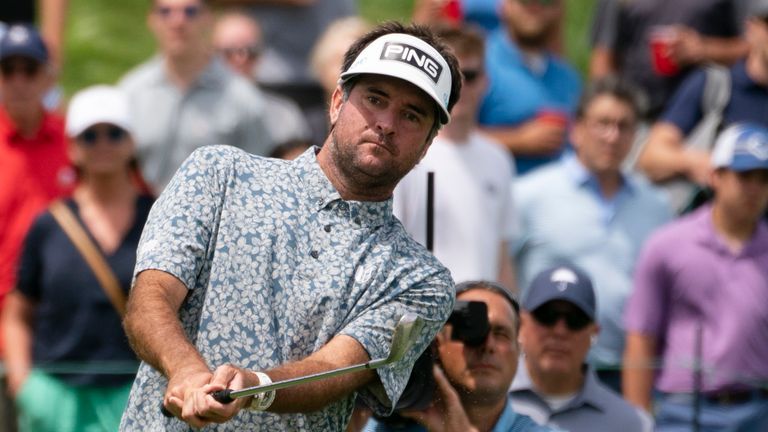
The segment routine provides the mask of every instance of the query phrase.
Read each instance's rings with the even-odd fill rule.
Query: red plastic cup
[[[655,73],[661,76],[673,76],[679,73],[679,66],[671,57],[671,45],[676,37],[674,28],[669,27],[658,27],[653,29],[650,35],[650,45],[653,69]]]

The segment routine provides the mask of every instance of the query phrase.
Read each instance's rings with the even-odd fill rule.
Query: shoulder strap
[[[56,200],[49,206],[49,211],[75,246],[94,273],[101,287],[120,316],[124,317],[126,306],[126,297],[119,284],[116,277],[103,256],[87,234],[72,212],[62,200]]]

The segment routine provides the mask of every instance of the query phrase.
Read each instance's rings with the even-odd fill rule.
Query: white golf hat
[[[429,44],[417,37],[401,33],[392,33],[379,37],[363,49],[348,69],[340,75],[340,84],[360,74],[373,74],[384,75],[402,79],[409,82],[426,92],[437,104],[440,108],[440,124],[446,124],[450,119],[448,104],[451,94],[452,79],[450,69],[445,59]]]
[[[757,169],[768,169],[768,128],[760,125],[744,123],[737,123],[725,129],[717,138],[711,157],[712,168],[725,168],[739,172]]]
[[[96,85],[85,89],[75,94],[71,100],[68,108],[66,122],[66,132],[69,137],[76,137],[88,128],[99,123],[107,123],[116,125],[133,135],[134,130],[129,110],[129,105],[127,97],[122,91],[115,87],[104,85]]]

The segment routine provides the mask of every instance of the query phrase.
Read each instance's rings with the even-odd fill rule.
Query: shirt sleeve
[[[702,100],[706,79],[706,71],[702,69],[694,72],[688,77],[683,82],[670,100],[660,120],[676,125],[686,136],[690,133],[703,117],[702,106]]]
[[[137,251],[137,261],[134,277],[144,270],[153,269],[164,271],[175,276],[190,289],[194,288],[197,276],[212,252],[207,249],[218,227],[222,202],[225,194],[226,174],[225,166],[232,163],[233,149],[221,146],[207,146],[195,151],[181,166],[167,187],[159,197],[149,214]]]
[[[664,237],[658,232],[648,240],[639,257],[634,274],[634,284],[632,292],[627,302],[624,318],[626,330],[637,332],[658,338],[661,336],[662,328],[667,312],[670,285],[671,279],[668,274],[666,263],[668,259],[665,252],[670,247],[665,247]]]
[[[414,278],[412,272],[403,272],[392,280],[401,280],[388,290],[387,295],[358,316],[340,332],[357,340],[367,351],[371,359],[385,358],[389,355],[393,330],[400,317],[408,312],[414,313],[422,319],[423,325],[418,331],[418,335],[414,344],[402,360],[388,367],[376,369],[380,382],[363,389],[360,394],[367,404],[376,412],[382,415],[389,415],[393,410],[409,379],[410,373],[416,360],[431,342],[452,311],[454,300],[454,287],[448,271],[438,266],[432,268],[436,270],[422,278]],[[412,271],[418,273],[424,270],[412,269]]]

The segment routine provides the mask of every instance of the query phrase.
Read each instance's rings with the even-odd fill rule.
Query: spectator
[[[584,362],[591,343],[600,331],[595,319],[596,300],[591,281],[584,272],[571,265],[560,265],[544,270],[535,277],[523,301],[522,321],[519,340],[524,354],[522,362],[511,388],[511,399],[516,410],[529,416],[539,423],[556,427],[572,432],[613,431],[636,432],[651,430],[652,422],[650,417],[629,405],[617,394],[600,383],[593,369]]]
[[[739,19],[738,0],[636,0],[632,1],[612,0],[600,0],[597,7],[592,32],[592,52],[590,62],[590,74],[593,79],[613,74],[636,84],[646,91],[649,99],[649,116],[652,121],[658,116],[672,94],[693,67],[709,62],[732,63],[746,54],[747,49],[744,41],[740,36],[742,23]],[[652,45],[657,45],[660,50],[654,54]]]
[[[745,37],[749,46],[749,52],[746,58],[731,67],[722,84],[715,84],[724,87],[727,102],[721,111],[716,113],[716,106],[704,111],[703,106],[711,73],[705,69],[694,72],[680,87],[670,102],[661,118],[654,124],[647,142],[638,162],[640,167],[653,181],[660,182],[683,178],[690,184],[707,185],[710,170],[709,159],[714,137],[696,145],[685,140],[692,137],[694,129],[708,118],[710,112],[721,116],[720,125],[726,126],[735,122],[752,122],[768,126],[768,1],[758,0],[745,24]],[[690,200],[693,187],[679,188],[680,192],[675,194],[673,203],[678,211],[686,207]]]
[[[230,71],[220,59],[213,55],[210,39],[212,16],[207,0],[153,0],[147,21],[159,45],[160,54],[129,73],[123,78],[120,85],[129,95],[133,117],[139,126],[135,132],[139,161],[148,180],[158,191],[163,189],[183,160],[197,148],[206,145],[223,143],[235,146],[255,154],[266,155],[273,143],[265,125],[263,96],[246,80]]]
[[[616,391],[620,391],[620,366],[624,345],[622,315],[625,301],[630,293],[636,258],[645,240],[652,231],[672,217],[668,204],[661,193],[640,177],[622,172],[622,163],[631,147],[638,119],[636,92],[625,83],[613,78],[591,82],[580,102],[570,137],[576,152],[520,180],[514,188],[520,222],[519,239],[514,245],[520,287],[527,287],[536,274],[562,260],[574,263],[585,269],[593,279],[598,298],[600,334],[589,358],[602,380]]]
[[[123,332],[117,303],[113,306],[96,270],[58,222],[52,210],[38,217],[27,235],[15,290],[9,295],[2,317],[4,335],[9,345],[6,358],[10,394],[15,397],[19,413],[20,432],[74,432],[86,430],[112,431],[117,429],[138,362]],[[127,100],[123,94],[111,87],[97,86],[82,91],[73,98],[68,114],[66,131],[71,141],[70,150],[80,179],[72,197],[63,203],[90,239],[96,243],[118,284],[123,303],[130,284],[138,239],[152,203],[152,198],[140,195],[138,184],[134,184],[133,145]],[[128,367],[123,373],[106,373]]]
[[[508,154],[494,141],[479,132],[476,121],[477,110],[487,84],[484,68],[484,47],[482,35],[468,28],[444,28],[437,32],[457,55],[464,82],[462,94],[453,111],[451,122],[441,129],[424,158],[400,183],[394,192],[394,211],[411,235],[422,244],[426,244],[426,218],[427,174],[431,171],[435,173],[434,208],[435,239],[433,253],[451,272],[454,280],[496,280],[509,287],[515,287],[514,273],[507,243],[512,239],[515,223],[511,189],[512,179]]]
[[[301,140],[292,140],[277,145],[273,148],[268,157],[288,160],[292,160],[303,154],[308,149],[312,147],[309,142]]]
[[[422,427],[414,424],[395,426],[371,419],[364,432],[392,432],[397,431],[420,432],[424,431],[461,432],[511,431],[532,432],[545,432],[553,429],[538,425],[531,419],[514,411],[508,392],[509,387],[516,373],[519,353],[518,332],[520,326],[519,305],[504,287],[488,281],[463,282],[456,286],[457,296],[455,312],[437,336],[434,343],[439,366],[434,366],[434,378],[437,384],[435,394],[429,407],[423,410],[402,412],[404,417],[411,418]],[[467,316],[471,303],[479,303],[484,307],[480,310],[488,317],[482,321],[474,316]],[[464,336],[468,333],[459,331],[459,326],[463,329],[471,327],[481,333],[475,342]]]
[[[243,12],[235,11],[227,11],[218,17],[213,31],[213,46],[234,72],[253,82],[258,87],[255,79],[264,45],[260,26],[251,16]],[[276,93],[260,89],[264,98],[265,109],[264,113],[266,126],[275,143],[282,143],[294,140],[307,140],[310,135],[309,127],[301,110],[295,102]]]
[[[547,44],[562,15],[562,0],[503,0],[501,6],[504,25],[488,36],[486,64],[490,85],[480,110],[479,121],[488,133],[504,145],[515,156],[517,175],[522,175],[547,162],[557,159],[566,146],[566,126],[577,102],[581,86],[579,77],[575,70],[547,49]]]
[[[715,194],[713,202],[662,228],[649,239],[640,257],[635,275],[635,286],[626,311],[627,345],[625,354],[624,393],[627,401],[651,411],[653,387],[661,393],[656,405],[657,431],[678,431],[691,427],[709,431],[768,431],[768,394],[765,387],[768,380],[768,344],[765,337],[768,332],[768,229],[761,216],[768,207],[768,130],[764,126],[737,124],[726,128],[716,141],[711,160],[711,184]],[[652,367],[656,359],[661,360],[661,369],[656,373]]]
[[[27,231],[38,212],[42,211],[52,199],[69,194],[74,184],[74,172],[70,165],[65,143],[63,119],[45,110],[41,102],[49,83],[48,51],[38,32],[31,25],[11,25],[0,39],[0,110],[0,185],[4,185],[0,190],[0,309],[6,294],[15,286],[17,260]],[[0,430],[13,431],[15,414],[3,390],[0,394]],[[0,358],[2,358],[3,344],[0,337]]]

